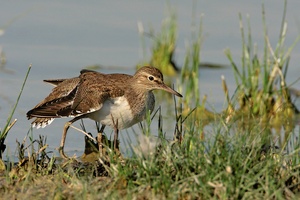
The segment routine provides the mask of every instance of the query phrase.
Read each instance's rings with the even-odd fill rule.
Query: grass
[[[143,56],[146,57],[146,44],[145,37],[150,38],[153,42],[151,49],[151,57],[149,61],[145,58],[145,60],[141,62],[138,66],[150,65],[155,66],[161,70],[163,74],[170,76],[175,76],[179,70],[178,66],[174,61],[174,54],[176,45],[177,35],[177,23],[175,11],[174,11],[169,4],[167,11],[167,15],[166,19],[164,19],[162,23],[161,32],[155,33],[154,29],[150,28],[149,32],[144,31],[143,25],[140,21],[138,24],[139,30],[141,37],[141,41],[143,48]]]
[[[281,132],[281,127],[283,126],[285,130],[285,134],[288,136],[295,126],[294,120],[298,111],[291,101],[290,92],[285,80],[292,49],[297,44],[300,39],[300,36],[298,36],[292,46],[286,49],[284,42],[286,37],[287,25],[285,18],[286,1],[285,6],[280,33],[280,36],[275,49],[272,48],[267,33],[267,28],[265,24],[264,7],[262,7],[263,12],[264,36],[265,41],[263,49],[265,50],[261,60],[252,43],[250,23],[248,18],[248,28],[249,32],[247,41],[241,15],[240,13],[240,25],[242,41],[242,64],[240,69],[232,59],[230,50],[226,50],[225,53],[231,63],[233,70],[236,83],[238,87],[232,99],[239,102],[239,109],[235,110],[231,108],[230,109],[232,117],[248,114],[255,117],[259,120],[265,120],[270,126],[267,128],[274,128],[279,135]],[[236,104],[227,98],[228,100],[228,105]],[[280,145],[287,141],[280,141]]]
[[[31,65],[30,65],[27,72],[22,86],[18,97],[16,102],[11,112],[9,118],[8,116],[7,122],[4,127],[3,130],[0,131],[0,158],[2,158],[2,154],[5,150],[6,147],[4,143],[6,138],[9,131],[13,126],[16,122],[17,121],[16,119],[12,121],[11,122],[14,113],[18,104],[19,101],[24,87],[28,76],[31,68]]]
[[[183,100],[175,101],[174,111],[169,115],[174,115],[176,120],[174,128],[174,140],[168,142],[164,137],[164,131],[161,117],[152,119],[148,116],[144,127],[140,134],[142,138],[138,147],[132,147],[133,155],[128,158],[121,158],[108,148],[103,158],[96,158],[94,162],[80,162],[76,160],[62,161],[46,153],[46,140],[42,137],[38,140],[31,140],[31,147],[24,147],[24,142],[19,144],[19,163],[6,163],[6,168],[1,172],[0,181],[0,192],[3,198],[10,199],[23,199],[27,198],[48,199],[209,199],[299,199],[300,180],[299,167],[299,141],[295,138],[299,137],[299,133],[295,132],[293,119],[298,112],[290,100],[289,90],[285,83],[285,75],[288,68],[289,56],[293,46],[285,50],[284,42],[286,30],[285,17],[284,13],[283,23],[279,40],[275,50],[269,44],[266,24],[263,28],[265,41],[263,56],[257,55],[251,37],[250,20],[247,21],[249,33],[246,40],[241,14],[240,18],[242,41],[242,62],[241,67],[233,60],[229,49],[225,53],[231,63],[237,86],[236,92],[230,98],[225,79],[222,84],[228,105],[227,109],[220,113],[209,112],[205,107],[205,98],[201,100],[198,87],[198,68],[200,61],[199,55],[202,37],[202,23],[193,23],[197,31],[191,35],[191,45],[187,50],[185,62],[178,79],[184,96]],[[160,126],[157,140],[152,141],[149,137],[154,134],[149,127],[151,120],[157,120]],[[161,35],[176,35],[176,29],[166,26]],[[89,145],[95,145],[86,138],[86,155],[97,152]],[[165,41],[162,37],[155,42],[153,51],[158,51],[156,44]],[[284,140],[280,142],[279,135],[284,130]],[[210,123],[209,130],[205,125]],[[30,155],[25,158],[24,154]],[[174,33],[164,33],[170,31]],[[263,13],[263,22],[265,17]]]

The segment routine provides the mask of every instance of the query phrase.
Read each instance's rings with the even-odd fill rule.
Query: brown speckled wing
[[[27,112],[27,116],[29,119],[33,117],[48,117],[55,118],[65,116],[69,116],[71,112],[71,106],[73,103],[74,99],[77,89],[78,84],[80,80],[77,76],[76,78],[67,79],[57,85],[48,96],[31,110]]]
[[[82,113],[87,113],[95,111],[101,109],[102,105],[103,105],[104,101],[108,100],[111,98],[121,96],[125,93],[121,86],[118,84],[119,80],[118,78],[114,78],[109,75],[99,73],[91,71],[84,71],[80,76],[80,81],[76,95],[72,107],[74,115]]]
[[[54,86],[56,86],[63,82],[64,81],[69,80],[67,79],[53,79],[49,80],[42,80],[45,82],[50,84]]]

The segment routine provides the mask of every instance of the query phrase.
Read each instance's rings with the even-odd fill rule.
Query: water
[[[16,139],[21,142],[31,126],[25,116],[26,112],[34,106],[50,92],[52,86],[42,83],[42,79],[61,78],[78,76],[80,70],[86,66],[97,64],[108,66],[119,66],[122,68],[107,70],[103,72],[125,72],[130,74],[134,73],[134,66],[143,59],[137,22],[142,22],[146,31],[152,26],[156,30],[160,30],[161,24],[167,13],[166,4],[159,1],[109,1],[105,2],[95,1],[84,2],[80,1],[65,2],[55,1],[5,1],[0,4],[0,27],[5,29],[4,35],[0,36],[0,45],[7,58],[6,68],[15,72],[11,74],[0,72],[0,127],[4,126],[8,115],[18,95],[21,85],[29,64],[33,66],[24,91],[14,117],[18,119],[17,123],[10,132],[6,140],[8,156],[14,154],[16,147]],[[179,33],[175,60],[180,66],[184,60],[186,43],[191,34],[192,8],[196,9],[196,18],[198,23],[201,15],[203,20],[203,33],[204,37],[201,54],[201,61],[230,65],[224,53],[224,49],[230,48],[236,61],[240,61],[241,47],[238,13],[242,13],[244,20],[248,14],[251,20],[252,36],[260,50],[263,46],[263,39],[261,9],[261,1],[240,1],[236,0],[226,1],[197,1],[196,5],[191,1],[169,1],[177,13]],[[232,95],[235,88],[231,67],[219,70],[200,69],[200,96],[207,95],[209,104],[218,111],[222,110],[224,99],[224,95],[221,86],[221,74],[225,76]],[[283,0],[273,0],[265,3],[268,31],[273,48],[278,39],[283,8]],[[299,10],[300,2],[296,0],[289,0],[287,12],[288,30],[286,44],[290,46],[299,33]],[[62,128],[67,119],[57,120],[49,127],[33,131],[32,137],[36,139],[39,134],[46,135],[50,150],[58,147]],[[83,136],[75,131],[71,131],[68,136],[66,151],[79,155],[83,148]],[[300,74],[298,68],[300,48],[298,44],[292,54],[287,80],[289,84],[298,79]],[[293,87],[300,89],[300,85],[298,81]],[[93,127],[93,122],[87,122],[88,126]],[[2,27],[10,22],[9,27]],[[152,44],[149,39],[148,44]]]

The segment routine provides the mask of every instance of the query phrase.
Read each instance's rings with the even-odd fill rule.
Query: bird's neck
[[[145,115],[146,113],[149,109],[151,114],[154,108],[155,102],[154,94],[151,91],[140,88],[136,88],[131,91],[132,92],[127,97],[129,103],[133,113],[136,114],[141,115]]]

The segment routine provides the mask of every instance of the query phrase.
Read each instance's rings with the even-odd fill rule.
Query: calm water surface
[[[26,112],[34,106],[48,94],[52,87],[42,82],[43,79],[62,78],[78,76],[80,70],[86,66],[97,64],[108,66],[120,66],[120,69],[107,69],[103,72],[134,73],[134,65],[143,59],[140,40],[137,25],[138,21],[142,22],[146,31],[152,26],[155,30],[159,30],[162,22],[166,15],[166,4],[159,1],[91,1],[87,2],[79,1],[66,2],[54,1],[40,2],[42,1],[27,0],[29,1],[2,1],[0,7],[0,27],[5,29],[4,34],[0,36],[0,46],[7,59],[6,68],[15,73],[5,73],[0,71],[0,127],[4,126],[12,106],[16,99],[29,64],[32,64],[32,69],[14,118],[19,120],[10,132],[6,141],[8,155],[15,154],[16,146],[16,139],[21,142],[30,128],[30,123],[25,116]],[[248,1],[229,0],[231,1],[196,1],[196,19],[203,18],[203,31],[204,37],[201,55],[201,61],[229,65],[228,61],[224,54],[224,49],[230,48],[237,62],[240,60],[241,44],[238,16],[239,11],[243,14],[244,20],[248,14],[250,16],[253,40],[257,43],[259,50],[263,47],[261,7],[262,1],[256,0]],[[218,111],[222,110],[224,100],[220,77],[224,74],[229,85],[231,94],[235,88],[231,68],[218,70],[200,69],[200,93],[208,95],[208,102]],[[193,1],[170,1],[177,13],[179,34],[175,60],[179,65],[183,63],[186,43],[190,37],[191,31]],[[265,1],[267,17],[267,23],[271,44],[275,45],[278,39],[283,7],[282,0]],[[289,0],[287,12],[288,30],[286,44],[290,46],[299,33],[300,23],[300,16],[299,11],[300,1]],[[33,131],[33,138],[38,138],[39,133],[46,136],[50,151],[59,146],[62,128],[67,119],[57,120],[50,127]],[[66,150],[69,154],[75,153],[79,156],[83,149],[83,135],[73,130],[68,135]],[[289,84],[299,78],[300,48],[298,44],[293,52],[287,79]],[[125,140],[132,131],[123,131]],[[93,122],[86,122],[91,131],[93,127]],[[300,90],[300,83],[298,82],[292,86]]]

